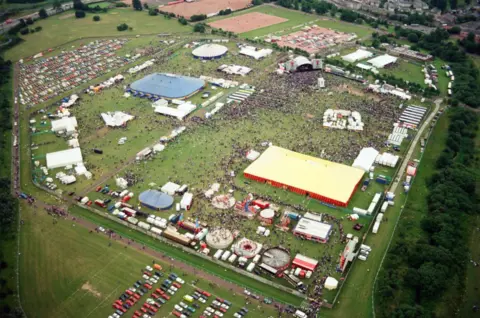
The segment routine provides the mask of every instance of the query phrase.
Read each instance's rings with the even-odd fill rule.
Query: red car
[[[152,289],[152,286],[150,284],[146,283],[143,285],[143,286],[148,289],[150,289],[148,290]]]
[[[175,310],[173,310],[172,313],[174,315],[177,317],[181,317],[181,313]]]
[[[130,296],[134,295],[133,294],[133,292],[132,291],[127,289],[125,292]]]
[[[116,300],[115,303],[119,305],[123,305],[122,301],[120,300]]]
[[[202,294],[207,297],[210,297],[212,295],[210,293],[206,291],[202,291]]]
[[[142,307],[147,308],[145,309],[150,309],[150,305],[146,303],[144,303]]]
[[[98,186],[95,191],[98,192],[103,188],[100,186]]]
[[[181,288],[183,286],[177,282],[173,282],[173,284],[172,285],[177,288]]]
[[[136,292],[133,296],[134,298],[138,300],[139,298],[140,300],[140,294],[139,296]]]
[[[164,294],[161,295],[161,297],[168,301],[170,299],[170,295],[169,297],[168,295],[164,293]]]
[[[155,294],[157,293],[152,293],[152,295],[151,296],[155,299],[159,298],[159,295]]]
[[[143,307],[139,309],[141,310],[141,311],[146,314],[147,313],[147,309],[146,309]]]
[[[151,272],[145,271],[142,273],[150,277],[153,275],[150,273]]]
[[[161,294],[164,292],[160,289],[158,288],[157,287],[155,291],[160,294]]]
[[[159,310],[154,306],[150,306],[150,310],[154,312],[155,313]]]

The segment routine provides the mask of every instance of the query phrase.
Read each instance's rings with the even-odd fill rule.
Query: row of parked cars
[[[157,313],[158,309],[170,299],[170,295],[174,295],[178,289],[182,287],[185,282],[180,278],[176,274],[172,273],[165,279],[160,288],[154,288],[154,285],[159,283],[160,279],[165,275],[160,271],[162,266],[155,264],[154,266],[156,270],[149,266],[146,266],[142,276],[143,280],[139,280],[134,283],[132,287],[128,288],[112,305],[115,311],[115,312],[107,318],[119,318],[123,315],[140,300],[141,297],[153,290],[151,297],[147,298],[141,308],[133,313],[132,318],[151,318]]]
[[[173,311],[172,309],[172,314],[177,317],[182,318],[190,317],[194,313],[199,309],[200,309],[200,305],[194,302],[196,301],[201,302],[199,303],[204,304],[207,302],[207,298],[211,296],[211,294],[205,291],[199,290],[201,289],[196,289],[192,295],[186,295],[183,297],[183,301],[175,305]]]

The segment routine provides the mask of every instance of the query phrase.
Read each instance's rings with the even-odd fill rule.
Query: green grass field
[[[53,225],[53,218],[40,210],[36,211],[29,206],[22,205],[22,218],[25,222],[21,229],[20,262],[20,288],[22,304],[28,317],[106,317],[113,312],[111,305],[127,287],[131,287],[136,280],[142,279],[140,272],[145,266],[152,264],[152,258],[141,252],[114,242],[109,246],[109,239],[104,234],[89,233],[87,229],[74,225],[71,221],[60,219]],[[187,282],[158,312],[163,316],[168,316],[174,305],[178,303],[183,296],[194,291],[191,283],[196,277],[191,274],[172,269]],[[234,306],[228,311],[232,314],[246,303],[241,295],[233,296],[231,292],[217,286],[210,286],[207,281],[201,280],[196,286],[209,291],[216,296],[222,297],[231,301]],[[276,314],[273,308],[253,303],[247,306],[252,314],[264,317]],[[170,272],[169,265],[161,260],[154,261],[163,266],[166,274]],[[141,305],[146,300],[148,296],[142,296]],[[139,304],[133,308],[138,310]],[[207,305],[202,305],[202,311]]]
[[[323,129],[319,120],[326,109],[338,103],[338,96],[316,91],[309,94],[295,92],[298,105],[293,113],[274,110],[253,109],[250,116],[238,120],[220,115],[207,125],[197,125],[191,122],[182,123],[160,116],[152,117],[148,101],[133,98],[127,99],[122,97],[122,88],[111,88],[97,96],[85,97],[79,105],[72,108],[72,112],[79,120],[80,143],[83,149],[102,148],[105,153],[102,157],[84,150],[88,169],[95,173],[94,181],[99,179],[131,157],[137,152],[169,132],[174,126],[186,125],[188,129],[153,160],[130,165],[116,175],[121,176],[128,170],[143,181],[129,188],[137,195],[148,188],[148,184],[152,182],[160,186],[170,180],[188,184],[195,194],[206,190],[210,184],[216,181],[226,184],[225,169],[219,169],[235,150],[231,145],[233,141],[245,148],[257,148],[260,140],[268,140],[277,145],[300,151],[304,151],[317,156],[326,151],[326,158],[338,160],[328,149],[340,149],[343,154],[346,150],[343,143],[348,139],[355,144],[369,143],[372,134],[358,135],[343,131]],[[254,68],[253,75],[241,79],[247,83],[264,86],[265,80],[274,80],[267,75],[268,67],[273,64],[277,55],[260,62],[236,55],[235,43],[229,43],[230,53],[220,61],[201,62],[192,59],[188,49],[182,49],[175,53],[171,59],[153,67],[149,72],[155,71],[174,72],[188,65],[186,73],[190,75],[207,75],[216,76],[218,65],[225,63],[245,65]],[[324,256],[331,257],[333,261],[327,266],[336,278],[340,278],[341,274],[335,273],[336,256],[343,248],[337,237],[332,238],[331,249],[315,243],[297,240],[289,233],[275,232],[267,239],[254,234],[259,223],[244,221],[241,227],[249,237],[262,243],[287,245],[294,251],[301,251],[311,257],[320,258]],[[309,200],[289,192],[283,193],[278,200],[291,204],[298,204],[313,211],[330,214],[343,219],[354,206],[366,208],[374,194],[385,189],[379,185],[373,183],[366,193],[356,192],[349,210],[331,209],[313,200]],[[123,110],[135,114],[138,118],[128,124],[127,129],[104,129],[99,116],[101,111]],[[51,134],[32,136],[33,143],[54,142],[33,151],[34,156],[65,148],[65,142]],[[211,207],[208,201],[199,199],[192,210],[184,214],[188,217],[202,211],[202,219],[212,226],[216,224],[215,217],[219,212]],[[235,197],[240,200],[250,191],[265,195],[272,195],[276,189],[252,182],[245,190],[235,192]],[[246,161],[236,158],[230,169],[236,171],[238,177],[234,181],[239,187],[245,187],[241,174],[246,165]],[[378,121],[368,113],[364,113],[364,117],[370,132],[391,129]],[[79,176],[79,181],[64,190],[81,192],[92,182]],[[341,93],[341,102],[346,104],[361,100],[365,103],[370,103],[367,97],[356,96]],[[120,147],[115,143],[122,136],[127,136],[129,141]],[[376,173],[392,175],[393,169],[379,168]],[[88,194],[91,200],[105,197],[93,191]],[[341,224],[350,231],[354,224],[344,219]],[[333,300],[335,292],[324,294],[329,301]],[[110,178],[104,184],[115,185],[115,178]],[[137,79],[144,75],[126,78],[127,83]],[[366,218],[360,222],[368,226],[370,219]],[[351,165],[354,156],[343,162]],[[105,220],[105,226],[117,226]],[[131,202],[138,205],[138,200],[135,196]],[[311,138],[316,139],[316,144],[311,146]],[[335,77],[328,77],[328,81],[337,81]],[[279,283],[286,284],[284,280],[275,280]],[[309,131],[309,137],[304,135],[304,131]],[[258,123],[262,123],[262,129],[258,129]],[[361,236],[365,232],[355,233]],[[307,119],[306,114],[314,119]]]
[[[402,79],[425,86],[424,83],[424,74],[422,71],[422,66],[415,62],[399,58],[394,66],[390,68],[380,70],[380,73],[389,74]]]
[[[89,14],[88,12],[86,17],[82,19],[76,19],[73,11],[68,11],[62,14],[53,16],[46,19],[37,21],[33,26],[40,26],[43,28],[41,32],[27,35],[22,37],[25,41],[17,45],[5,53],[5,58],[16,61],[21,59],[63,44],[80,38],[110,36],[135,36],[141,34],[172,33],[181,32],[191,32],[190,27],[180,25],[176,19],[166,19],[162,16],[149,16],[146,11],[135,11],[129,7],[122,9],[111,9],[107,13]],[[125,23],[132,27],[132,31],[128,31],[119,32],[116,28],[120,23]],[[95,15],[101,16],[101,21],[95,22],[91,19]]]

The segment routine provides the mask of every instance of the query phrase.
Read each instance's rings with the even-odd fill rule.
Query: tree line
[[[446,144],[443,151],[436,161],[434,173],[426,183],[428,194],[425,201],[427,212],[420,223],[420,238],[413,241],[408,237],[408,233],[416,230],[408,219],[401,220],[396,234],[397,239],[388,252],[378,283],[376,307],[379,317],[428,318],[435,318],[435,308],[444,298],[449,288],[455,288],[454,292],[458,295],[463,291],[468,259],[468,250],[469,216],[478,213],[477,205],[476,182],[478,176],[475,139],[478,128],[478,115],[464,108],[451,108]]]
[[[15,221],[17,216],[16,214],[18,210],[17,203],[17,199],[13,198],[10,193],[11,180],[7,172],[7,176],[0,177],[0,272],[6,270],[13,265],[9,255],[5,255],[2,247],[2,243],[12,241],[16,236]],[[0,153],[4,154],[11,145],[9,133],[12,127],[11,120],[11,106],[8,94],[10,93],[7,87],[10,83],[11,65],[11,61],[5,61],[0,55]],[[4,275],[1,275],[0,282],[0,316],[5,317],[23,317],[22,311],[9,302],[13,297],[14,291],[10,286],[14,285],[14,280],[8,281]],[[10,158],[3,155],[0,158],[0,167],[6,167],[10,166]]]

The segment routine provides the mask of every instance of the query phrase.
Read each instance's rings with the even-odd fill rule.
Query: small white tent
[[[338,281],[334,278],[332,277],[328,277],[326,280],[324,285],[326,289],[331,290],[332,290],[336,289],[338,285]]]

